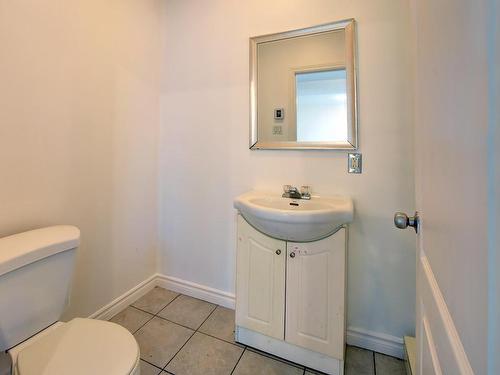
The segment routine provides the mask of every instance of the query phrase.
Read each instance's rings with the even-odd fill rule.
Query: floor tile
[[[283,358],[273,355],[269,353],[258,350],[251,347],[246,347],[246,349],[253,352],[270,358],[279,361],[290,364],[291,365],[297,367],[301,367],[299,368],[305,369],[305,366],[301,366],[300,364],[294,363]],[[310,370],[313,371],[315,370]]]
[[[167,366],[166,370],[177,375],[221,375],[230,374],[240,357],[243,349],[239,347],[221,340],[197,332]]]
[[[346,351],[345,371],[345,375],[374,375],[374,365],[373,352],[371,351],[351,346],[347,346]]]
[[[151,363],[159,367],[164,367],[168,361],[170,361],[178,351],[187,341],[194,332],[186,328],[157,317],[155,317],[135,333],[140,349],[141,357]]]
[[[216,305],[194,298],[183,295],[181,295],[177,298],[158,314],[159,316],[171,321],[196,330],[204,321],[216,307]]]
[[[234,342],[235,322],[235,311],[230,309],[225,308],[218,305],[215,310],[210,316],[202,325],[199,329],[199,331],[224,340],[230,342]]]
[[[110,321],[118,324],[124,327],[129,330],[132,334],[143,325],[153,317],[153,315],[139,310],[132,307],[127,307],[112,318],[111,317]]]
[[[303,368],[299,368],[286,363],[271,358],[249,350],[246,350],[237,365],[233,374],[238,375],[268,374],[271,375],[302,375],[304,371]]]
[[[375,353],[375,361],[376,373],[379,375],[406,375],[406,370],[403,361],[399,359],[378,353]]]
[[[157,314],[161,310],[168,304],[178,296],[178,293],[173,292],[159,287],[152,288],[152,290],[131,305],[133,306],[153,314]]]
[[[161,369],[154,366],[142,360],[140,362],[140,375],[159,375],[162,371]]]

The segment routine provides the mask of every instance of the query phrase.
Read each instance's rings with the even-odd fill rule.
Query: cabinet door
[[[238,214],[237,263],[236,308],[236,325],[253,330],[268,336],[283,340],[284,336],[285,281],[285,269],[286,243],[267,236],[259,232],[248,224],[242,217]]]
[[[285,337],[287,342],[297,345],[343,360],[344,354],[344,334],[345,318],[344,314],[345,300],[345,261],[346,233],[345,228],[341,228],[337,233],[325,239],[309,243],[287,243],[287,265],[286,328]]]

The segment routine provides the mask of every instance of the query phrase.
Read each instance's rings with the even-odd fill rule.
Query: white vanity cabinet
[[[259,232],[249,225],[239,214],[238,217],[237,277],[236,310],[236,324],[277,339],[284,340],[285,304],[285,274],[286,242],[269,237]]]
[[[342,227],[334,234],[319,241],[303,243],[288,242],[275,239],[261,233],[248,224],[242,216],[238,214],[236,310],[236,338],[239,342],[324,372],[332,374],[342,374],[344,357],[345,299],[346,228]]]
[[[319,241],[304,243],[287,242],[286,283],[286,316],[285,341],[340,359],[344,358],[344,334],[345,274],[345,228],[340,228],[335,234]]]

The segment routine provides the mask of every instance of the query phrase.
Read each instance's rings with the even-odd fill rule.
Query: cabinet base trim
[[[305,366],[309,368],[333,375],[343,375],[344,361],[321,354],[283,341],[272,338],[250,330],[243,327],[237,326],[235,334],[236,341],[249,346],[263,351],[288,360]]]

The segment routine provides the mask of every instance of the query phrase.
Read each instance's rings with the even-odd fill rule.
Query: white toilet
[[[13,375],[139,375],[140,350],[135,339],[125,328],[113,323],[90,319],[76,318],[66,323],[57,322],[67,305],[74,267],[76,251],[79,244],[80,232],[78,228],[71,226],[53,226],[6,237],[0,239],[0,351],[8,350],[12,360]]]

